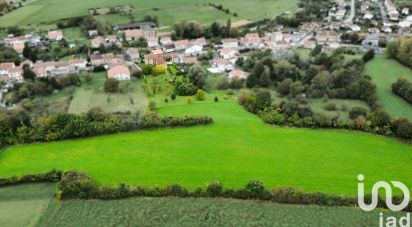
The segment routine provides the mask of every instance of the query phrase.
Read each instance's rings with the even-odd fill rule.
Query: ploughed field
[[[240,188],[253,179],[262,181],[267,188],[273,188],[281,186],[293,186],[309,192],[321,192],[351,195],[357,195],[357,174],[365,174],[367,186],[379,180],[399,180],[412,187],[412,146],[400,142],[394,139],[364,133],[339,130],[319,130],[288,128],[281,128],[264,124],[259,118],[247,112],[233,100],[222,100],[218,103],[213,103],[213,97],[207,97],[206,101],[186,104],[184,98],[161,105],[159,110],[162,115],[204,115],[213,117],[215,124],[197,127],[141,131],[69,141],[13,146],[0,152],[0,176],[8,176],[44,172],[54,168],[66,170],[73,169],[86,172],[99,184],[116,185],[120,183],[145,186],[162,185],[178,183],[189,189],[206,186],[210,182],[220,180],[225,187]]]
[[[266,202],[246,201],[223,199],[177,198],[133,198],[109,201],[89,200],[58,201],[52,197],[56,186],[49,184],[33,184],[0,188],[0,225],[5,227],[12,226],[122,226],[206,226],[272,226],[276,223],[276,226],[378,226],[380,209],[372,212],[364,212],[358,208],[342,207],[332,207],[289,205],[283,205]],[[399,217],[403,213],[390,213],[383,209],[385,216],[392,215]]]

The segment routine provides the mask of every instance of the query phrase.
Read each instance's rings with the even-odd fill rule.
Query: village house
[[[221,58],[217,58],[212,60],[212,68],[209,68],[208,71],[212,73],[221,73],[228,72],[232,70],[233,70],[233,66],[228,60]]]
[[[237,39],[231,38],[225,38],[227,39],[222,39],[222,44],[223,48],[238,48],[239,44],[239,41]]]
[[[261,39],[258,34],[259,33],[249,33],[245,35],[245,36],[241,41],[242,45],[246,48],[251,48],[249,49],[258,48],[264,47],[263,46],[262,42],[261,44]]]
[[[35,72],[37,77],[55,77],[69,75],[79,75],[81,70],[86,70],[87,68],[87,61],[83,59],[72,59],[74,60],[65,61],[53,62],[55,61],[45,62],[38,62],[34,63],[32,68],[34,72]]]
[[[229,80],[238,79],[246,79],[248,75],[248,73],[238,69],[235,69],[231,71],[228,74],[228,78]]]
[[[372,49],[376,51],[377,53],[379,50],[379,38],[378,34],[369,34],[371,35],[367,35],[366,39],[362,41],[362,46],[364,50],[368,50]]]
[[[316,46],[316,41],[312,40],[305,40],[304,43],[304,48],[309,49],[314,49]]]
[[[162,36],[164,37],[160,37],[159,41],[162,46],[165,45],[173,44],[173,42],[170,36]]]
[[[107,71],[108,77],[108,78],[112,78],[116,79],[120,81],[126,80],[130,80],[131,78],[131,74],[129,68],[125,65],[117,65],[112,67]]]
[[[219,51],[221,59],[222,58],[228,60],[236,58],[239,53],[236,49],[232,48],[225,47],[223,48]]]
[[[98,48],[103,45],[104,46],[106,45],[106,41],[103,37],[99,36],[96,37],[91,40],[91,46],[94,48]]]
[[[173,55],[171,54],[166,54],[162,53],[160,54],[152,53],[150,54],[144,55],[144,60],[145,64],[152,65],[158,65],[169,64],[173,63]]]
[[[24,36],[7,36],[9,37],[5,37],[4,40],[3,39],[5,45],[8,46],[13,47],[14,45],[23,44],[27,41],[26,40]]]
[[[392,1],[393,0],[385,0],[385,2],[384,3],[387,10],[387,14],[388,14],[390,20],[393,21],[398,21],[399,19],[399,13],[395,5]]]
[[[203,53],[203,46],[201,45],[195,44],[197,43],[190,43],[185,50],[185,55],[188,56],[197,56]]]
[[[160,48],[159,42],[158,41],[158,37],[147,37],[149,38],[145,38],[147,39],[148,47],[151,48]]]
[[[174,42],[175,50],[175,51],[179,51],[184,50],[190,45],[190,43],[188,39],[183,39],[185,40],[178,40]]]
[[[163,44],[162,47],[163,52],[168,53],[174,52],[175,51],[175,47],[173,43],[173,42],[171,43]]]
[[[139,49],[137,48],[127,48],[124,52],[125,58],[130,61],[135,62],[140,62],[140,56]]]
[[[127,30],[138,29],[136,30],[147,29],[154,29],[156,28],[156,24],[153,22],[136,22],[138,23],[122,24],[115,26],[115,30],[123,31]]]
[[[59,41],[63,39],[64,37],[63,35],[63,31],[61,30],[56,30],[54,31],[49,31],[48,34],[48,39],[52,41]]]
[[[124,62],[124,60],[123,55],[117,54],[119,55],[115,55],[112,53],[108,53],[106,54],[92,54],[90,57],[90,62],[92,66],[107,66],[112,63],[120,63]]]
[[[316,39],[319,44],[323,45],[329,43],[337,42],[338,40],[338,36],[336,32],[332,31],[322,30],[324,31],[318,31],[316,35]]]

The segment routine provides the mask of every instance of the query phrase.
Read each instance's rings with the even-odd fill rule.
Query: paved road
[[[377,3],[380,9],[380,13],[382,18],[383,23],[388,23],[390,22],[388,17],[387,16],[385,7],[384,7],[382,2],[378,1],[380,2]]]
[[[351,3],[351,10],[349,18],[345,21],[347,22],[353,22],[353,20],[356,14],[355,5],[355,0],[352,0]]]

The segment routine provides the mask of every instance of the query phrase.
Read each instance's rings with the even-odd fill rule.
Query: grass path
[[[412,147],[394,140],[368,134],[343,131],[276,128],[262,123],[257,117],[244,111],[238,104],[232,101],[218,103],[208,102],[182,105],[164,104],[159,111],[165,115],[205,115],[213,117],[215,121],[213,125],[202,127],[154,130],[51,143],[13,146],[0,153],[0,176],[47,171],[52,168],[67,169],[75,169],[87,172],[97,183],[115,185],[122,182],[133,185],[138,184],[148,186],[178,183],[192,189],[198,186],[204,186],[212,181],[219,180],[226,186],[238,188],[243,186],[252,179],[258,179],[271,188],[280,186],[291,185],[305,190],[354,195],[356,191],[356,176],[360,173],[365,174],[368,183],[380,180],[399,180],[408,185],[412,185]],[[184,102],[183,98],[174,102]]]
[[[379,101],[385,110],[391,115],[395,117],[401,117],[406,118],[412,121],[412,105],[393,93],[391,86],[399,78],[403,77],[412,82],[412,70],[400,64],[394,60],[388,59],[382,55],[376,57],[366,65],[366,74],[371,76],[378,89],[377,90]]]

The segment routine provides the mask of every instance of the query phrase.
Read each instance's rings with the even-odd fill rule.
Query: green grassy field
[[[383,210],[376,210],[372,212],[363,212],[358,208],[291,205],[282,205],[269,202],[247,201],[227,199],[180,198],[133,198],[109,201],[91,200],[87,201],[83,200],[59,201],[52,197],[56,186],[52,184],[28,184],[23,185],[0,188],[0,225],[4,227],[25,226],[142,226],[270,226],[278,226],[369,226],[378,225],[379,212],[399,217],[403,213],[394,213]]]
[[[175,102],[163,103],[158,110],[164,115],[205,115],[213,117],[215,121],[213,125],[200,127],[154,130],[98,137],[78,140],[16,146],[11,147],[0,153],[0,176],[19,175],[25,173],[44,172],[53,168],[64,169],[75,169],[87,172],[99,184],[117,185],[122,182],[132,185],[140,184],[144,186],[163,185],[173,183],[178,183],[190,189],[200,186],[205,186],[212,181],[219,180],[227,187],[241,188],[252,179],[258,179],[271,188],[288,185],[312,192],[318,191],[322,192],[353,195],[357,193],[356,176],[360,173],[365,174],[368,183],[380,180],[399,180],[408,185],[412,186],[412,151],[411,146],[396,141],[396,140],[368,134],[344,131],[279,128],[263,124],[260,119],[246,111],[234,101],[221,99],[219,103],[213,103],[213,96],[207,96],[207,101],[186,104],[184,98],[180,97]]]
[[[73,96],[68,111],[70,113],[84,113],[94,107],[99,107],[106,112],[119,112],[132,111],[130,112],[142,111],[146,108],[147,100],[144,92],[138,81],[121,82],[119,86],[125,90],[123,93],[114,93],[112,94],[104,92],[103,88],[107,75],[105,71],[101,73],[92,74],[93,79],[90,84],[83,83],[81,87],[77,87],[74,91]]]
[[[0,188],[0,226],[4,227],[27,226],[35,226],[47,208],[54,195],[55,189],[54,185],[44,184],[31,184],[29,185],[25,185]]]
[[[22,26],[33,25],[37,25],[43,22],[47,22],[69,17],[87,15],[89,8],[104,7],[129,4],[134,5],[134,17],[138,20],[142,18],[146,15],[151,15],[158,16],[162,26],[169,26],[177,21],[184,20],[197,20],[202,23],[207,24],[217,20],[223,21],[230,17],[228,15],[211,7],[207,6],[207,2],[200,0],[153,0],[149,1],[137,0],[91,0],[87,1],[81,0],[73,0],[69,1],[63,0],[38,0],[27,5],[0,18],[0,26],[8,26],[17,25]],[[234,20],[246,19],[251,20],[261,19],[265,17],[271,17],[285,11],[292,11],[297,9],[297,0],[287,1],[283,0],[212,0],[210,2],[221,4],[233,12],[237,12],[238,16]],[[120,15],[105,15],[104,17],[115,23],[120,23],[129,22],[130,18]]]
[[[397,79],[402,77],[412,81],[412,70],[400,64],[394,60],[388,59],[383,56],[378,56],[366,65],[366,74],[372,76],[374,82],[377,86],[377,90],[379,102],[387,112],[391,115],[395,117],[401,117],[406,118],[412,121],[412,105],[393,93],[391,86]]]

